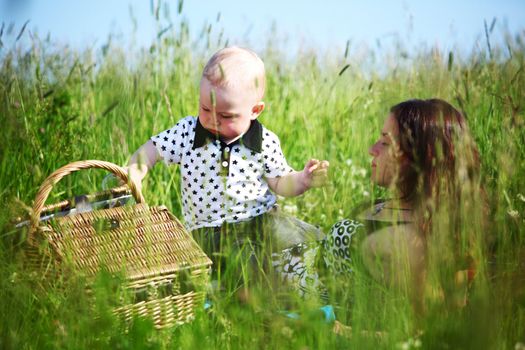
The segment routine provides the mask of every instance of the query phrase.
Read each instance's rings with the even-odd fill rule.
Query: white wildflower
[[[347,159],[345,162],[347,166],[351,166],[353,162],[352,163],[352,159]]]
[[[365,190],[364,192],[363,190],[363,196],[365,197],[369,197],[370,195],[370,193],[369,192]]]
[[[410,344],[407,340],[407,342],[402,342],[397,344],[396,347],[402,350],[409,350],[410,348]]]
[[[398,343],[396,345],[397,348],[404,350],[414,349],[421,348],[422,344],[421,340],[418,338],[409,338],[407,341]]]
[[[515,219],[519,218],[519,216],[520,216],[518,211],[513,209],[509,209],[507,212],[509,216],[510,216]]]
[[[525,196],[522,194],[520,192],[517,196],[517,198],[523,202],[525,202]]]
[[[294,331],[290,328],[286,326],[283,326],[281,330],[282,335],[288,338],[292,338],[294,334]]]
[[[298,207],[295,205],[290,204],[287,204],[283,205],[283,211],[287,213],[292,215],[297,214],[298,210]]]
[[[309,209],[313,209],[318,207],[318,203],[313,201],[307,201],[305,204],[306,208]]]

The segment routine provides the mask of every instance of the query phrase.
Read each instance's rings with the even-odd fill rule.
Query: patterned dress
[[[300,297],[307,299],[317,299],[326,303],[328,300],[328,292],[323,283],[321,274],[325,272],[338,275],[342,274],[346,275],[352,272],[352,244],[355,240],[355,236],[364,225],[357,221],[353,220],[342,220],[333,225],[328,235],[320,241],[314,242],[305,242],[286,249],[281,252],[273,254],[273,265],[284,282],[290,285],[298,293]]]
[[[377,220],[373,217],[379,213],[386,207],[384,202],[373,205],[369,218],[357,220],[346,219],[339,221],[332,226],[329,233],[322,240],[315,242],[307,242],[294,246],[274,255],[273,263],[283,280],[293,285],[301,297],[310,298],[319,298],[323,301],[328,300],[328,293],[322,281],[325,274],[340,280],[351,277],[356,264],[358,245],[367,235],[386,227],[402,224],[408,222],[403,220],[391,221]]]

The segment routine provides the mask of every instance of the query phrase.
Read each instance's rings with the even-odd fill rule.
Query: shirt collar
[[[262,125],[256,120],[252,120],[250,126],[248,130],[242,137],[231,144],[229,146],[239,143],[243,144],[245,146],[251,150],[260,153],[262,150]],[[194,150],[203,146],[208,143],[216,140],[220,140],[219,135],[211,132],[204,128],[200,122],[199,118],[197,118],[197,122],[195,130],[195,136],[192,149],[193,148]]]

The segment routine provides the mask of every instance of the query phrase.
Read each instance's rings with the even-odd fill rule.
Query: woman
[[[358,211],[352,220],[343,220],[334,225],[319,249],[315,248],[330,275],[336,276],[336,288],[343,275],[351,276],[354,268],[362,268],[376,280],[407,291],[417,312],[422,312],[425,281],[430,274],[437,275],[438,288],[444,297],[454,294],[454,279],[458,277],[458,271],[472,268],[477,254],[473,249],[479,241],[477,237],[482,231],[479,225],[465,222],[477,219],[472,215],[479,215],[479,160],[477,150],[468,130],[464,116],[448,103],[439,99],[424,100],[409,100],[393,106],[385,121],[378,140],[369,150],[372,160],[371,179],[374,184],[389,190],[390,199],[379,201],[367,209]],[[290,263],[283,266],[284,273],[299,273],[295,279],[305,288],[308,283],[315,288],[318,284],[317,276],[300,257],[307,255],[312,250],[304,246],[287,252]],[[478,217],[478,224],[484,220]]]
[[[361,229],[368,234],[357,241],[356,247],[363,265],[373,278],[392,286],[407,287],[416,309],[420,310],[428,267],[439,267],[440,288],[444,294],[453,289],[450,285],[460,270],[473,269],[474,247],[482,230],[471,222],[474,215],[478,216],[477,224],[483,221],[480,217],[479,157],[475,144],[470,135],[464,116],[447,102],[439,99],[405,101],[392,107],[384,123],[379,139],[369,150],[372,160],[371,181],[377,185],[389,189],[392,198],[381,201],[357,215],[357,220],[348,220],[334,224],[325,244],[324,258],[326,265],[338,272],[351,271],[352,242]]]

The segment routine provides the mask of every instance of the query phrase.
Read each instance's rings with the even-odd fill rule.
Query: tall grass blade
[[[496,17],[494,17],[491,23],[490,27],[489,32],[492,33],[495,27],[496,21]]]
[[[110,113],[112,111],[119,105],[119,101],[115,101],[107,107],[101,114],[101,117],[103,117]]]
[[[173,27],[173,24],[170,24],[169,26],[165,28],[160,31],[159,32],[157,35],[157,39],[160,39],[164,33],[165,34],[168,31]]]
[[[27,25],[30,21],[31,20],[27,20],[23,25],[19,33],[16,38],[16,41],[18,41],[22,36],[25,30]]]
[[[340,71],[338,74],[338,76],[341,76],[350,66],[350,64],[346,64]]]
[[[54,89],[50,89],[46,91],[42,96],[43,99],[44,97],[44,99],[52,95],[55,91]]]
[[[489,58],[492,60],[493,59],[492,50],[490,42],[490,32],[488,28],[486,20],[484,20],[484,26],[486,42],[489,54]]]
[[[15,25],[15,23],[14,22],[10,22],[7,29],[6,34],[9,35],[13,32]]]

